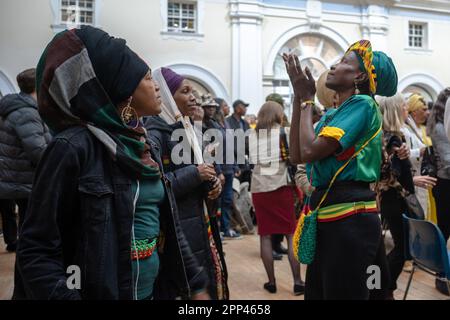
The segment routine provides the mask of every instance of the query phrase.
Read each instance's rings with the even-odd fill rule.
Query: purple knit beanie
[[[182,83],[185,78],[182,76],[176,73],[172,70],[168,68],[161,68],[161,72],[163,76],[172,95],[172,97],[175,93],[180,87]]]

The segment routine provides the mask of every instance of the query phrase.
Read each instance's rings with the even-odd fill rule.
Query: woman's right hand
[[[209,181],[215,177],[216,175],[215,169],[214,169],[213,165],[209,164],[201,164],[197,166],[197,167],[200,177],[202,181]]]
[[[300,62],[298,58],[295,54],[283,54],[283,59],[285,63],[287,73],[288,73],[296,98],[302,101],[310,100],[314,101],[314,97],[316,93],[316,86],[315,81],[308,67],[306,67],[303,71]]]

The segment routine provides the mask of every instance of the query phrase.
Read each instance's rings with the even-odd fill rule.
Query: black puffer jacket
[[[171,141],[172,132],[177,129],[183,129],[181,122],[176,123],[172,125],[167,124],[161,117],[155,116],[146,118],[144,124],[152,140],[158,145],[163,163],[164,169],[168,179],[171,181],[179,212],[181,226],[193,252],[199,262],[207,271],[209,278],[209,293],[212,299],[217,299],[217,285],[208,237],[208,230],[204,216],[203,202],[206,197],[208,190],[208,184],[202,182],[196,166],[192,164],[174,164],[171,160],[171,154],[173,149],[178,143],[178,141]],[[220,258],[225,269],[224,273],[225,283],[227,279],[226,267],[216,218],[210,214],[210,220],[213,236],[219,252]],[[225,287],[226,295],[228,297],[228,289]]]
[[[27,297],[33,299],[133,299],[133,289],[131,253],[134,194],[131,187],[132,181],[118,166],[112,159],[106,148],[85,127],[73,127],[58,134],[49,145],[36,171],[36,178],[27,214],[21,232],[17,254],[17,262],[23,281]],[[160,271],[154,287],[154,299],[189,298],[192,292],[206,289],[207,281],[206,273],[199,266],[192,253],[180,227],[174,197],[168,180],[164,177],[166,199],[160,209],[160,223],[163,236],[158,248],[160,259]],[[79,267],[81,274],[81,289],[69,289],[66,283],[68,277],[67,268],[74,265]],[[152,157],[161,164],[155,144],[148,140],[151,147]]]
[[[43,152],[50,141],[51,137],[49,130],[39,116],[35,100],[29,95],[21,93],[6,95],[0,102],[0,198],[7,199],[16,199],[27,198],[31,192],[33,174]]]

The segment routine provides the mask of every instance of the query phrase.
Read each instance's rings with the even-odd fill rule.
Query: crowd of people
[[[397,91],[397,74],[394,63],[384,52],[373,51],[370,41],[362,40],[354,43],[340,60],[316,82],[308,68],[303,69],[297,57],[288,53],[283,56],[294,93],[292,118],[290,123],[285,113],[286,102],[280,94],[270,94],[256,116],[247,114],[248,103],[238,99],[231,106],[222,98],[198,93],[186,77],[164,66],[153,70],[121,40],[91,26],[59,33],[47,46],[36,69],[25,70],[16,77],[20,92],[0,99],[0,210],[6,251],[16,252],[14,299],[114,299],[147,300],[202,299],[227,300],[234,294],[229,292],[226,254],[223,241],[239,241],[245,235],[259,234],[260,255],[268,280],[260,288],[273,294],[277,292],[274,260],[280,260],[286,255],[292,272],[293,294],[310,299],[393,299],[399,275],[407,268],[402,214],[436,223],[447,241],[450,236],[450,158],[450,87],[443,90],[434,103],[427,103],[419,93],[404,95]],[[381,271],[381,288],[370,289],[367,285],[367,267],[377,265]],[[76,265],[81,271],[81,286],[73,288],[67,285],[68,269]],[[387,253],[382,229],[390,231],[395,246]],[[436,289],[449,295],[445,281],[436,277]],[[301,263],[306,264],[306,280],[301,277]]]

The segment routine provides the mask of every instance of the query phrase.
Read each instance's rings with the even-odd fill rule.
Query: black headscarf
[[[144,77],[149,70],[148,65],[134,52],[126,46],[126,40],[113,37],[101,30],[90,26],[85,26],[75,31],[76,34],[81,40],[87,49],[91,61],[96,75],[112,102],[116,105],[126,100],[133,94],[139,83]]]

